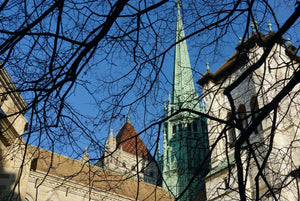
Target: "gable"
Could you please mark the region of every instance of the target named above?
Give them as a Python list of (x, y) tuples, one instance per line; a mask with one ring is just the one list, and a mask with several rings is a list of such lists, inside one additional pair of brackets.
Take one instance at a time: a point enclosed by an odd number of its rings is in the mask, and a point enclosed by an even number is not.
[(149, 160), (153, 159), (153, 158), (142, 140), (130, 122), (126, 122), (121, 128), (115, 138), (117, 143), (117, 147), (123, 146), (122, 147), (123, 151), (136, 155), (145, 159)]

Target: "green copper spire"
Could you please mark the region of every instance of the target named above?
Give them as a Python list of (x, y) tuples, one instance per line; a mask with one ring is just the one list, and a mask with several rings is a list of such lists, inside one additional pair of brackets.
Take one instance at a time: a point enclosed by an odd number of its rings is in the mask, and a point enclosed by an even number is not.
[[(162, 171), (163, 180), (161, 186), (171, 193), (175, 198), (185, 192), (178, 201), (193, 201), (195, 197), (198, 193), (199, 189), (204, 187), (203, 178), (208, 171), (208, 162), (204, 162), (204, 158), (208, 153), (208, 142), (206, 118), (190, 112), (182, 112), (171, 117), (170, 116), (181, 108), (191, 109), (195, 111), (200, 111), (198, 94), (195, 90), (188, 52), (182, 21), (180, 13), (181, 1), (175, 1), (177, 12), (177, 16), (174, 63), (172, 98), (168, 95), (167, 106), (164, 106), (164, 111), (165, 117), (170, 117), (164, 122), (163, 135), (163, 153), (159, 160), (159, 166)], [(205, 105), (201, 105), (201, 112), (205, 112)]]
[[(177, 16), (176, 35), (176, 39), (175, 54), (174, 61), (173, 82), (173, 86), (172, 103), (176, 106), (183, 108), (187, 108), (192, 109), (199, 111), (198, 97), (195, 91), (192, 73), (190, 63), (187, 45), (186, 43), (184, 30), (180, 12), (181, 1), (175, 1), (177, 9)], [(174, 108), (177, 109), (179, 108)]]

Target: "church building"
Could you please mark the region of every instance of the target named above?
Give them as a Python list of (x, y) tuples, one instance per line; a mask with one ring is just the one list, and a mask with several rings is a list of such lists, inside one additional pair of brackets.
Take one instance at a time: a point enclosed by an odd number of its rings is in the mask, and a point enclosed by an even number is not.
[(132, 201), (137, 200), (154, 201), (158, 200), (165, 201), (240, 200), (240, 191), (244, 190), (246, 200), (280, 200), (295, 201), (300, 200), (299, 188), (300, 184), (300, 83), (300, 58), (297, 54), (298, 48), (294, 47), (289, 40), (279, 37), (270, 28), (269, 34), (264, 34), (253, 28), (252, 34), (245, 41), (240, 41), (233, 55), (213, 73), (208, 69), (197, 83), (202, 86), (202, 98), (199, 97), (194, 85), (192, 70), (180, 11), (182, 1), (176, 0), (177, 13), (172, 90), (164, 104), (163, 143), (162, 155), (158, 149), (156, 162), (127, 116), (126, 120), (117, 133), (111, 130), (106, 142), (102, 157), (92, 165), (86, 149), (80, 161), (37, 147), (26, 144), (23, 138), (28, 123), (24, 116), (27, 109), (27, 105), (4, 68), (0, 65), (0, 200), (33, 201), (37, 200), (56, 201)]
[(26, 144), (22, 137), (27, 127), (27, 121), (24, 116), (27, 106), (23, 98), (17, 91), (15, 86), (4, 68), (0, 68), (0, 91), (1, 95), (0, 124), (0, 200), (33, 201), (39, 200), (54, 201), (94, 201), (103, 200), (107, 201), (162, 200), (170, 201), (174, 200), (172, 196), (162, 188), (156, 185), (157, 175), (157, 167), (152, 156), (130, 122), (128, 117), (114, 139), (112, 131), (106, 142), (106, 148), (102, 158), (96, 165), (91, 164), (86, 150), (80, 161), (49, 151), (30, 145)]

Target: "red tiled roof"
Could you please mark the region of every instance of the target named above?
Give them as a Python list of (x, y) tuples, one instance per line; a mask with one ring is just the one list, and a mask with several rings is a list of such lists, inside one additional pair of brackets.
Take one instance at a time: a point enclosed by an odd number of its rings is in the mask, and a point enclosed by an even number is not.
[(137, 133), (133, 126), (130, 122), (126, 122), (121, 128), (117, 134), (115, 138), (116, 138), (117, 146), (122, 146), (123, 151), (136, 155), (136, 154), (140, 157), (150, 160), (153, 158), (143, 142), (139, 135), (137, 135)]

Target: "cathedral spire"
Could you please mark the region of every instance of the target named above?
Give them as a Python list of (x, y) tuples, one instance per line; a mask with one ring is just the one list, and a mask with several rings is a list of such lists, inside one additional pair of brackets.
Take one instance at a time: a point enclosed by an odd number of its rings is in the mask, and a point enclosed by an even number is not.
[(173, 83), (172, 104), (178, 108), (186, 108), (193, 109), (199, 111), (198, 96), (195, 91), (192, 74), (186, 41), (180, 12), (181, 4), (181, 0), (175, 1), (177, 9), (177, 15), (176, 36), (175, 55), (174, 60)]
[[(202, 186), (203, 186), (203, 178), (207, 172), (203, 170), (203, 173), (199, 174), (194, 171), (204, 168), (199, 166), (204, 163), (204, 157), (207, 151), (206, 147), (208, 147), (207, 142), (206, 119), (201, 116), (187, 112), (182, 112), (177, 115), (171, 116), (172, 114), (180, 109), (189, 109), (200, 112), (198, 93), (195, 90), (192, 73), (184, 31), (180, 10), (182, 1), (178, 0), (175, 3), (177, 10), (176, 37), (176, 41), (174, 58), (173, 81), (172, 97), (168, 96), (167, 107), (164, 112), (167, 113), (169, 118), (164, 122), (163, 133), (163, 153), (161, 157), (158, 157), (160, 166), (162, 170), (162, 174), (164, 181), (162, 185), (167, 191), (171, 191), (175, 198), (185, 191), (179, 201), (192, 201), (196, 197), (195, 190)], [(203, 109), (204, 105), (202, 105), (202, 112), (205, 108)], [(190, 185), (189, 189), (185, 188)], [(194, 162), (196, 158), (198, 162)]]

